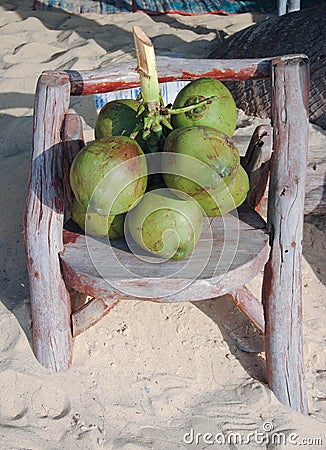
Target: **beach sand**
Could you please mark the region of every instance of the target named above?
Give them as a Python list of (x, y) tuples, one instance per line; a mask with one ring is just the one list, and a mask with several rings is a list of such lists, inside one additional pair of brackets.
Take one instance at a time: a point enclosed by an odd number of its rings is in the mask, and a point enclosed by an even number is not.
[[(0, 279), (0, 449), (94, 449), (98, 448), (131, 450), (144, 449), (219, 448), (294, 448), (306, 438), (323, 438), (323, 445), (313, 444), (306, 448), (326, 448), (325, 423), (326, 418), (325, 339), (326, 258), (325, 227), (323, 218), (306, 217), (304, 232), (303, 286), (304, 346), (307, 391), (310, 415), (302, 415), (282, 405), (267, 387), (262, 339), (258, 333), (248, 330), (248, 326), (230, 306), (225, 298), (196, 303), (160, 304), (137, 301), (121, 302), (110, 314), (75, 340), (72, 368), (64, 374), (54, 373), (42, 367), (35, 358), (32, 349), (30, 300), (23, 239), (22, 225), (27, 186), (31, 143), (34, 93), (38, 76), (46, 69), (91, 69), (134, 58), (132, 25), (140, 25), (153, 41), (157, 54), (199, 58), (208, 56), (220, 38), (263, 19), (265, 15), (212, 16), (185, 17), (177, 15), (150, 17), (143, 13), (124, 13), (108, 16), (92, 14), (73, 16), (61, 11), (32, 10), (32, 1), (2, 2), (0, 20), (0, 85), (1, 101), (0, 121), (1, 199), (0, 241), (2, 260)], [(191, 444), (191, 433), (240, 433), (245, 440), (249, 433), (263, 432), (269, 428), (282, 440), (276, 445), (252, 439), (250, 444), (240, 446), (226, 443), (211, 445), (200, 437)], [(92, 96), (72, 99), (71, 107), (83, 117), (87, 137), (91, 139), (96, 115), (95, 103)], [(255, 354), (242, 351), (234, 344), (236, 334), (251, 338), (251, 344), (257, 348)], [(325, 145), (325, 132), (311, 125), (309, 138)], [(259, 295), (261, 275), (250, 283), (251, 289)], [(242, 122), (248, 132), (253, 128), (254, 119)], [(288, 443), (282, 444), (283, 433), (287, 435)]]

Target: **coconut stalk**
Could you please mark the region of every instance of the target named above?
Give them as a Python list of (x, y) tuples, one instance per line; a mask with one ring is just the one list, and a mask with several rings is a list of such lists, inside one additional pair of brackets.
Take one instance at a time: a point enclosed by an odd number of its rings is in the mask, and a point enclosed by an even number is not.
[(154, 47), (151, 41), (142, 29), (138, 26), (134, 26), (133, 29), (134, 40), (136, 51), (138, 65), (137, 70), (140, 76), (142, 96), (143, 101), (148, 105), (150, 111), (154, 114), (160, 105), (161, 100), (156, 65), (156, 60)]
[(137, 134), (141, 130), (144, 141), (149, 140), (149, 151), (153, 152), (158, 150), (159, 141), (162, 135), (162, 124), (171, 129), (172, 128), (166, 117), (161, 115), (161, 107), (163, 103), (160, 91), (156, 66), (156, 60), (154, 47), (151, 41), (140, 27), (134, 25), (133, 30), (134, 40), (138, 65), (137, 70), (140, 76), (141, 94), (142, 101), (137, 114), (143, 118), (142, 124), (133, 131)]

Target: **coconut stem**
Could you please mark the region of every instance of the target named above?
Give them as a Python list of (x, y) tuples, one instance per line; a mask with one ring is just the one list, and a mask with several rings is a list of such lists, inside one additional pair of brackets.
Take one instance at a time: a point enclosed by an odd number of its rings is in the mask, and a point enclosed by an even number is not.
[(153, 44), (146, 34), (137, 26), (133, 26), (133, 33), (138, 65), (137, 68), (140, 78), (141, 90), (141, 96), (142, 102), (137, 113), (142, 119), (142, 124), (140, 128), (136, 128), (132, 133), (135, 134), (142, 130), (142, 137), (147, 143), (148, 151), (153, 152), (159, 151), (161, 143), (162, 133), (162, 124), (172, 129), (166, 118), (161, 115), (161, 106), (163, 106), (158, 79), (156, 64), (156, 59)]
[(160, 111), (164, 114), (179, 114), (188, 112), (193, 110), (199, 107), (203, 106), (207, 104), (211, 104), (213, 100), (217, 99), (218, 98), (224, 98), (220, 96), (212, 96), (210, 97), (204, 98), (204, 99), (197, 103), (192, 104), (187, 106), (173, 109), (169, 108), (162, 107)]
[(133, 30), (134, 40), (136, 51), (138, 65), (137, 70), (140, 76), (142, 99), (147, 105), (150, 112), (154, 115), (159, 109), (161, 100), (160, 99), (160, 91), (156, 66), (156, 59), (153, 45), (151, 41), (141, 28), (134, 25)]

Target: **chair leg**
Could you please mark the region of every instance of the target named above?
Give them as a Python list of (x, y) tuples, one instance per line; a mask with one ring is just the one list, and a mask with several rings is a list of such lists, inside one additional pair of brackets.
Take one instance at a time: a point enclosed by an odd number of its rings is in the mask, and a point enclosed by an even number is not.
[(263, 283), (263, 299), (265, 318), (265, 342), (267, 369), (269, 385), (279, 400), (284, 404), (304, 413), (308, 410), (305, 389), (305, 376), (302, 343), (302, 277), (301, 270), (304, 202), (305, 180), (308, 138), (308, 109), (309, 71), (307, 59), (304, 55), (275, 58), (272, 63), (272, 117), (274, 132), (274, 151), (270, 164), (270, 177), (268, 215), (268, 224), (271, 237), (271, 249), (270, 258), (265, 267)]
[(29, 275), (32, 311), (34, 351), (39, 362), (46, 367), (58, 371), (67, 370), (71, 362), (72, 354), (71, 309), (70, 298), (61, 274), (59, 258), (59, 253), (63, 248), (62, 234), (64, 215), (64, 195), (62, 181), (62, 156), (63, 148), (60, 135), (63, 120), (69, 106), (70, 90), (69, 77), (65, 74), (44, 73), (39, 79), (36, 94), (33, 125), (34, 131), (33, 138), (30, 176), (24, 223), (26, 252)]
[(90, 300), (80, 308), (72, 314), (72, 320), (73, 336), (75, 337), (88, 329), (97, 323), (111, 311), (119, 302), (119, 300), (109, 299), (93, 298)]
[(258, 299), (254, 295), (246, 286), (242, 286), (242, 287), (235, 290), (234, 292), (227, 294), (228, 298), (236, 305), (243, 314), (245, 314), (252, 324), (258, 329), (261, 334), (264, 334), (265, 330), (264, 317), (262, 305)]

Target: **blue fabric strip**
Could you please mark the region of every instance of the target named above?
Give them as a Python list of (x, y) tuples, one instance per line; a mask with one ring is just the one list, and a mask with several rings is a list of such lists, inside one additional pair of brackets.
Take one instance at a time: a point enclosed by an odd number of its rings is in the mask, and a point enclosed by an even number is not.
[(202, 0), (198, 1), (188, 0), (81, 0), (77, 1), (71, 0), (39, 0), (38, 4), (45, 8), (52, 9), (57, 8), (73, 13), (80, 13), (95, 12), (104, 14), (108, 14), (122, 12), (129, 12), (141, 10), (148, 13), (156, 14), (172, 12), (194, 15), (198, 14), (217, 13), (234, 14), (248, 12), (253, 12), (276, 13), (276, 0), (245, 0), (241, 1), (231, 0)]

